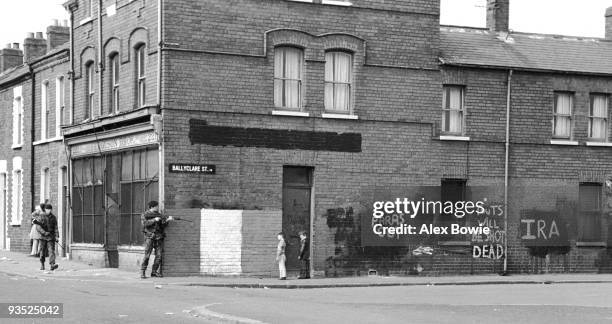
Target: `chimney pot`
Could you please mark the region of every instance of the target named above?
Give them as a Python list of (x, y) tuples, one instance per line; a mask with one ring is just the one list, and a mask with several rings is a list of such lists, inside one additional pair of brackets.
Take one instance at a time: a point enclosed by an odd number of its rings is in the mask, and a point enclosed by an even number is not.
[(59, 26), (59, 22), (58, 19), (54, 19), (52, 20), (53, 22), (53, 26)]
[(34, 33), (32, 32), (28, 32), (26, 38), (34, 38)]
[(610, 7), (606, 9), (605, 16), (605, 39), (612, 40), (612, 7)]
[(43, 33), (41, 32), (36, 32), (35, 38), (39, 39), (43, 39)]
[(509, 28), (509, 4), (510, 0), (487, 0), (487, 10), (486, 25), (488, 29), (492, 32), (508, 32)]
[(15, 49), (19, 49), (19, 43), (13, 43), (12, 48)]
[(64, 19), (66, 20), (63, 20), (63, 27), (68, 27), (68, 20)]
[(7, 43), (5, 47), (5, 48), (10, 49), (12, 47), (11, 44), (12, 43)]

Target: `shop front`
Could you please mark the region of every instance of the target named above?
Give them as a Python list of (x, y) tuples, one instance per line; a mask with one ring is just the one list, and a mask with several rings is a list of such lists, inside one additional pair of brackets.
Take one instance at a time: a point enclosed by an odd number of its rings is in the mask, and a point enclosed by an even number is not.
[(151, 130), (144, 128), (133, 133), (116, 136), (112, 134), (97, 134), (92, 140), (91, 136), (73, 139), (68, 142), (71, 160), (71, 196), (70, 249), (72, 258), (99, 266), (108, 267), (134, 268), (138, 266), (142, 253), (143, 236), (139, 216), (145, 211), (147, 202), (151, 200), (159, 200), (159, 144), (157, 135)]

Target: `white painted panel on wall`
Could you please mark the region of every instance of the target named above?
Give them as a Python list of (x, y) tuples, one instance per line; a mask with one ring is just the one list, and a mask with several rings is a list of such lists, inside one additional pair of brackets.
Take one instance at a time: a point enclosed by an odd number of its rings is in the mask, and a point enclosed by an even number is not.
[(212, 275), (238, 275), (242, 273), (241, 265), (242, 229), (242, 210), (228, 210), (202, 209), (201, 216), (200, 243), (200, 270), (201, 274)]

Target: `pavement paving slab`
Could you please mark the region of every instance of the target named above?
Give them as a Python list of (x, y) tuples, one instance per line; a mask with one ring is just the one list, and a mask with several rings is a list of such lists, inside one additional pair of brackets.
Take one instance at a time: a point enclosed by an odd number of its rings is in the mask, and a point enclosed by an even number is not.
[(0, 272), (12, 276), (34, 278), (43, 280), (52, 279), (62, 280), (107, 281), (139, 284), (144, 283), (162, 287), (166, 285), (178, 286), (275, 289), (309, 289), (363, 287), (419, 286), (478, 285), (524, 284), (557, 284), (580, 283), (612, 283), (612, 274), (577, 273), (563, 274), (516, 274), (505, 276), (494, 274), (464, 276), (441, 276), (437, 277), (417, 276), (371, 276), (301, 279), (291, 278), (283, 282), (274, 278), (250, 277), (214, 277), (208, 276), (174, 277), (140, 279), (137, 272), (111, 268), (98, 268), (88, 264), (64, 258), (58, 258), (59, 269), (52, 271), (41, 271), (38, 259), (22, 253), (6, 251), (0, 251)]

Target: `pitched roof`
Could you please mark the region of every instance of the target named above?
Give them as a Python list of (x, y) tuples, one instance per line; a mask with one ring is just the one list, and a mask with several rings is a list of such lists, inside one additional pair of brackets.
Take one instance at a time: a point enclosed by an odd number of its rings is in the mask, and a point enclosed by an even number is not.
[(578, 37), (511, 32), (507, 33), (491, 32), (486, 29), (467, 27), (441, 26), (440, 30), (441, 54), (440, 59), (444, 64), (539, 70), (596, 74), (612, 74), (612, 41), (596, 38), (584, 38)]

